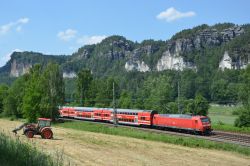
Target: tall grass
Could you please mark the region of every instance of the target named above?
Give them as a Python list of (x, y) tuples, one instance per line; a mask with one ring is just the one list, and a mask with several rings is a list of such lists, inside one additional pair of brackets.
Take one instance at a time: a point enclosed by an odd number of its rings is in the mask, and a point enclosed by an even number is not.
[(212, 124), (212, 128), (215, 130), (227, 131), (232, 132), (245, 133), (250, 134), (250, 127), (241, 127), (243, 128), (235, 127), (234, 125), (235, 119), (239, 116), (235, 115), (240, 107), (241, 106), (234, 106), (228, 107), (230, 106), (216, 105), (211, 105), (210, 109), (209, 110), (209, 115), (208, 115), (211, 119)]
[(240, 133), (250, 134), (250, 127), (243, 127), (239, 128), (241, 127), (236, 127), (232, 125), (225, 124), (221, 123), (223, 124), (217, 123), (218, 124), (214, 123), (216, 124), (212, 124), (212, 127), (214, 130), (227, 131), (233, 132)]
[(49, 166), (62, 165), (62, 161), (54, 161), (50, 156), (45, 154), (41, 152), (37, 149), (28, 144), (24, 143), (23, 143), (18, 139), (13, 139), (4, 134), (0, 132), (0, 165), (9, 166)]
[(184, 137), (168, 135), (164, 134), (153, 133), (139, 130), (135, 128), (126, 128), (106, 126), (99, 124), (98, 124), (87, 122), (81, 121), (83, 122), (69, 122), (54, 124), (57, 126), (61, 127), (74, 129), (84, 131), (85, 131), (108, 134), (112, 135), (116, 135), (135, 138), (147, 140), (156, 141), (174, 144), (181, 145), (189, 147), (197, 147), (222, 150), (235, 152), (249, 156), (250, 156), (250, 148), (243, 147), (236, 145), (225, 143), (219, 143), (201, 139)]
[(239, 107), (240, 106), (232, 106), (232, 107), (220, 105), (211, 105), (211, 107), (209, 109), (209, 115), (208, 115), (211, 119), (212, 123), (221, 123), (234, 126), (234, 122), (237, 117), (237, 116), (232, 113), (236, 112)]

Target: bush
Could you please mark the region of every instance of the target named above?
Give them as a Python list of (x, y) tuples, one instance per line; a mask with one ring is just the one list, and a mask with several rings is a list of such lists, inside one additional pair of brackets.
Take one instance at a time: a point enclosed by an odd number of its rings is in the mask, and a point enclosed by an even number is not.
[(239, 110), (237, 109), (238, 110), (234, 110), (232, 113), (232, 115), (239, 115)]
[(239, 111), (239, 116), (235, 121), (235, 126), (240, 127), (244, 127), (242, 126), (246, 127), (250, 127), (250, 109), (246, 108), (247, 107), (242, 107)]
[(220, 120), (216, 123), (219, 125), (224, 125), (226, 123), (224, 123)]

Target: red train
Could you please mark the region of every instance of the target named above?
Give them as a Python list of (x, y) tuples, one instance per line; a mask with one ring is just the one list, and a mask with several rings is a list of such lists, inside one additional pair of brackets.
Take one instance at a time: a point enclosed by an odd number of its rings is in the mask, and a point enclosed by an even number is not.
[[(117, 109), (117, 120), (119, 124), (124, 124), (142, 126), (159, 127), (164, 128), (168, 128), (196, 132), (200, 134), (210, 134), (212, 130), (210, 121), (207, 116), (194, 116), (182, 114), (158, 114), (157, 111), (149, 110), (122, 109)], [(59, 109), (60, 117), (64, 117), (71, 118), (87, 120), (100, 121), (113, 122), (113, 108), (104, 108), (82, 107), (63, 107)]]

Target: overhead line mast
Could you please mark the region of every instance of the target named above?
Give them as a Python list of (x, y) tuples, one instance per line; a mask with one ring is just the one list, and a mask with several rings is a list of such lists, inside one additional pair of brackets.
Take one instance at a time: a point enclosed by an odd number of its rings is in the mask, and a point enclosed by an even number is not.
[(113, 122), (116, 127), (117, 127), (117, 114), (116, 105), (115, 92), (115, 84), (113, 81)]

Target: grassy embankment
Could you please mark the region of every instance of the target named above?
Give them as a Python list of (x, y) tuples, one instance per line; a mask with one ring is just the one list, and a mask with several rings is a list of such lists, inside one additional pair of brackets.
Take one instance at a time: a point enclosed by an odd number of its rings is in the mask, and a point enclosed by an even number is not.
[(184, 137), (174, 136), (163, 134), (152, 133), (138, 130), (133, 128), (127, 128), (104, 126), (106, 125), (92, 123), (83, 121), (81, 122), (68, 122), (55, 124), (55, 126), (74, 129), (78, 130), (85, 131), (115, 135), (129, 137), (147, 140), (153, 141), (157, 141), (162, 142), (174, 144), (181, 145), (189, 147), (196, 147), (212, 149), (222, 150), (235, 152), (249, 156), (250, 156), (250, 148), (242, 147), (241, 146), (224, 143), (218, 143), (210, 141), (200, 139), (190, 138)]
[(56, 166), (62, 165), (62, 163), (59, 159), (55, 162), (50, 156), (45, 154), (41, 152), (37, 149), (30, 145), (26, 143), (22, 143), (19, 139), (13, 139), (6, 135), (0, 132), (0, 165), (9, 166), (15, 166), (13, 165), (20, 166), (28, 166), (26, 165), (33, 166)]
[(250, 128), (248, 127), (241, 127), (243, 128), (236, 127), (234, 126), (234, 122), (237, 117), (237, 115), (234, 115), (233, 112), (238, 111), (236, 110), (240, 108), (236, 106), (234, 107), (225, 106), (217, 105), (212, 105), (209, 110), (209, 115), (207, 115), (211, 118), (212, 124), (213, 129), (217, 130), (228, 131), (244, 133), (246, 133), (250, 134)]

